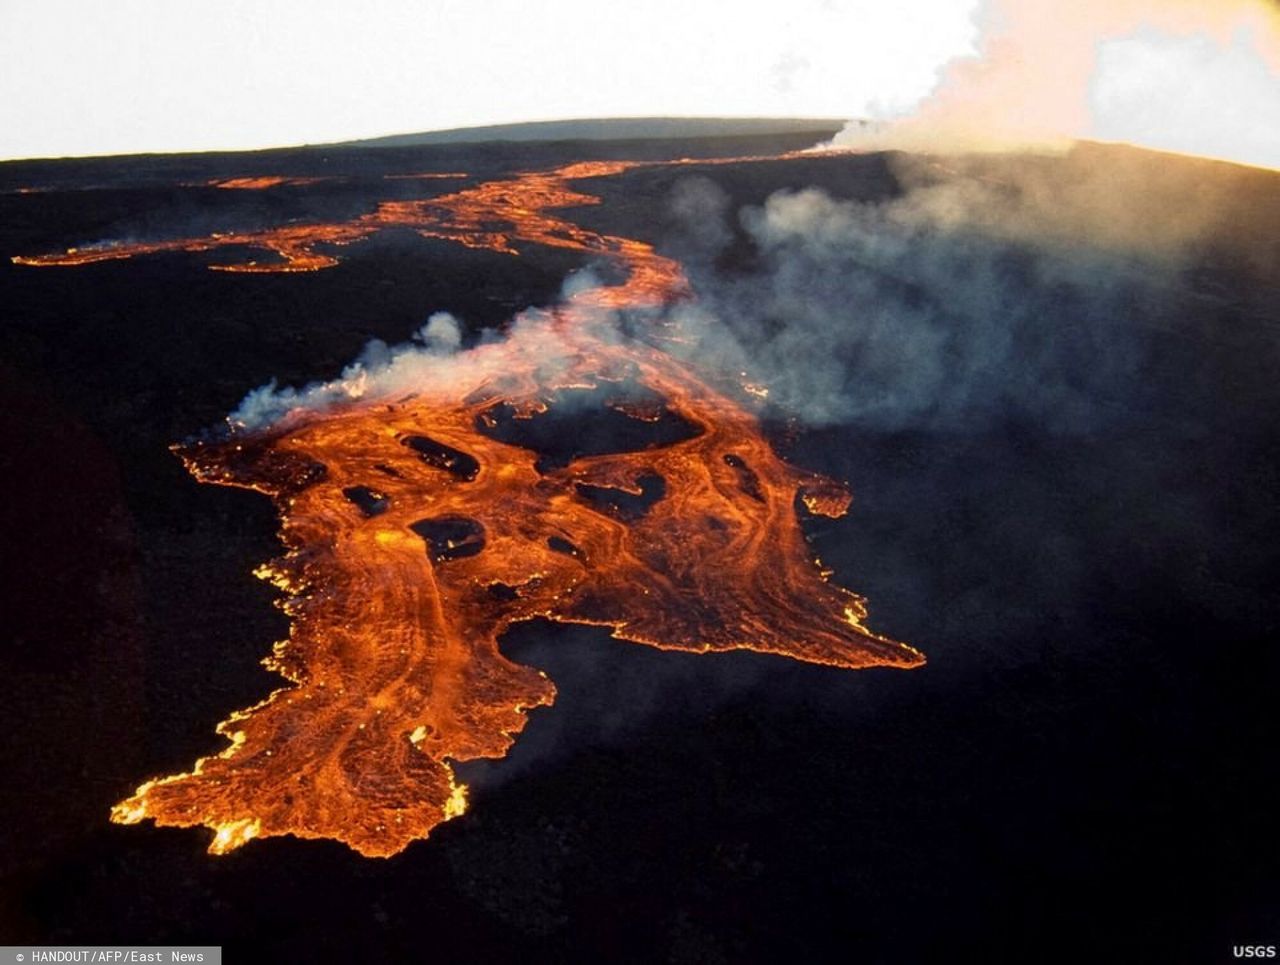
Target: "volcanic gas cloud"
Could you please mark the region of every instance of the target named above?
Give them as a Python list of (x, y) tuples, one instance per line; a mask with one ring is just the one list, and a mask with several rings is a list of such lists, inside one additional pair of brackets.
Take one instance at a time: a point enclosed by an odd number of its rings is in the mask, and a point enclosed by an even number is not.
[(1076, 138), (1122, 143), (1269, 168), (1280, 168), (1280, 7), (1271, 0), (1089, 0), (1068, 4), (1045, 0), (983, 0), (979, 19), (983, 31), (978, 57), (959, 57), (946, 66), (933, 93), (907, 116), (888, 119), (886, 124), (851, 123), (835, 142), (842, 146), (949, 152), (1066, 149)]
[[(747, 404), (747, 391), (715, 388), (692, 367), (655, 346), (680, 334), (658, 320), (640, 340), (620, 337), (615, 312), (659, 307), (690, 295), (680, 267), (642, 242), (595, 233), (557, 216), (554, 209), (595, 202), (567, 182), (617, 173), (627, 164), (578, 164), (489, 183), (426, 201), (388, 202), (357, 221), (22, 259), (27, 264), (74, 264), (168, 249), (202, 250), (244, 243), (272, 249), (283, 261), (230, 266), (254, 271), (319, 269), (337, 261), (319, 245), (351, 243), (388, 224), (412, 226), (425, 235), (515, 255), (534, 243), (593, 253), (624, 271), (622, 284), (584, 286), (554, 311), (516, 318), (505, 338), (456, 354), (401, 352), (376, 371), (355, 366), (341, 381), (295, 394), (257, 393), (246, 401), (243, 424), (220, 440), (177, 447), (190, 470), (203, 481), (255, 489), (271, 496), (279, 509), (285, 554), (257, 572), (283, 589), (293, 631), (266, 662), (290, 683), (218, 727), (231, 744), (185, 773), (148, 781), (112, 812), (116, 821), (213, 828), (212, 852), (221, 853), (261, 836), (329, 837), (368, 855), (392, 855), (466, 808), (465, 788), (455, 780), (451, 762), (504, 756), (530, 708), (551, 704), (556, 689), (543, 673), (504, 658), (497, 641), (512, 623), (536, 618), (609, 627), (615, 637), (666, 649), (701, 652), (750, 649), (838, 667), (918, 666), (921, 653), (868, 631), (861, 599), (831, 583), (809, 552), (798, 514), (842, 515), (850, 498), (834, 481), (792, 469), (771, 450)], [(550, 455), (539, 439), (568, 433), (579, 441)]]

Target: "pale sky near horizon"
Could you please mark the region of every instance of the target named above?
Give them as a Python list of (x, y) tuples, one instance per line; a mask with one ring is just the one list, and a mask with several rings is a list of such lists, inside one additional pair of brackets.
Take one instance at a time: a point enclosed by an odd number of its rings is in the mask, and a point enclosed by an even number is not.
[(652, 0), (642, 3), (605, 3), (598, 0), (359, 0), (0, 0), (0, 159), (271, 147), (500, 123), (594, 117), (661, 116), (860, 117), (906, 111), (930, 91), (944, 62), (975, 50), (974, 0), (738, 0)]

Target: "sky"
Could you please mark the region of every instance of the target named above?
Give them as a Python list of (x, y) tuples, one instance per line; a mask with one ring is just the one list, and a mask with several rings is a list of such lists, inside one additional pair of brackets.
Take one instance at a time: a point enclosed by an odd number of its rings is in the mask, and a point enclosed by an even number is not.
[(0, 0), (0, 159), (280, 146), (521, 121), (625, 116), (834, 117), (882, 116), (908, 110), (932, 89), (945, 62), (976, 49), (975, 0), (737, 0), (646, 0), (640, 3), (608, 3), (597, 0), (359, 0)]

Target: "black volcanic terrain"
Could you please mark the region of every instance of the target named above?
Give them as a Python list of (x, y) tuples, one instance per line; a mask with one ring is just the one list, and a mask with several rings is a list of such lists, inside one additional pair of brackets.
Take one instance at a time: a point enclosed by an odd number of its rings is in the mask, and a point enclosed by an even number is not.
[[(1231, 945), (1280, 937), (1280, 797), (1274, 787), (1280, 515), (1280, 174), (1115, 146), (1081, 144), (1064, 157), (940, 159), (884, 154), (791, 156), (834, 130), (729, 137), (336, 147), (242, 154), (15, 162), (0, 165), (0, 515), (7, 576), (1, 594), (0, 943), (201, 942), (295, 959), (692, 962), (857, 961), (1228, 962)], [(110, 809), (151, 776), (176, 773), (224, 745), (213, 725), (280, 685), (259, 663), (289, 626), (253, 567), (279, 553), (273, 510), (261, 495), (196, 483), (168, 447), (220, 424), (252, 388), (332, 379), (374, 339), (402, 344), (438, 310), (463, 320), (463, 348), (497, 335), (517, 311), (556, 304), (568, 275), (600, 266), (570, 249), (523, 247), (518, 258), (392, 227), (332, 249), (336, 267), (292, 274), (213, 271), (208, 267), (274, 256), (253, 250), (168, 251), (74, 266), (17, 265), (10, 258), (354, 219), (384, 201), (429, 198), (513, 174), (586, 160), (674, 160), (573, 183), (603, 203), (559, 212), (594, 231), (647, 242), (685, 267), (697, 300), (679, 310), (703, 337), (681, 349), (713, 378), (768, 386), (760, 414), (776, 450), (793, 465), (847, 481), (855, 497), (847, 517), (805, 520), (814, 556), (869, 601), (872, 627), (927, 654), (922, 669), (845, 671), (753, 653), (686, 655), (615, 642), (602, 630), (531, 621), (506, 634), (503, 651), (557, 681), (556, 705), (537, 711), (507, 759), (459, 767), (472, 789), (469, 811), (392, 859), (366, 859), (334, 841), (261, 840), (219, 859), (206, 854), (209, 832), (108, 824)], [(559, 462), (607, 449), (614, 423), (584, 406), (586, 422), (498, 420), (495, 429)], [(648, 428), (663, 445), (684, 430), (661, 421)], [(215, 181), (284, 178), (264, 187), (218, 187)], [(644, 338), (646, 318), (624, 317), (620, 331)], [(454, 546), (468, 534), (432, 530), (425, 538)], [(377, 513), (376, 493), (353, 493), (362, 511)]]

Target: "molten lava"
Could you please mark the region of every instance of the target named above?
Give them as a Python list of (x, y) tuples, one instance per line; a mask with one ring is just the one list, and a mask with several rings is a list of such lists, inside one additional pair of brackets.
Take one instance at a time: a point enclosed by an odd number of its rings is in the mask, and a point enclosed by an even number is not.
[(260, 190), (278, 186), (306, 186), (323, 182), (326, 178), (318, 177), (258, 176), (256, 177), (241, 177), (217, 179), (208, 182), (208, 186), (218, 187), (224, 189)]
[[(252, 261), (210, 266), (214, 270), (237, 272), (301, 272), (333, 267), (340, 262), (335, 254), (319, 250), (323, 246), (343, 246), (364, 239), (384, 228), (411, 228), (426, 236), (516, 255), (513, 238), (532, 243), (617, 255), (630, 241), (600, 236), (546, 213), (551, 209), (599, 203), (597, 198), (571, 190), (566, 183), (571, 178), (586, 178), (617, 173), (633, 165), (629, 162), (590, 162), (571, 165), (556, 171), (527, 173), (514, 180), (489, 182), (467, 190), (425, 200), (385, 201), (370, 213), (345, 222), (297, 224), (251, 232), (216, 232), (206, 236), (133, 243), (109, 243), (69, 248), (65, 252), (34, 256), (14, 256), (14, 263), (32, 266), (72, 266), (154, 253), (178, 251), (193, 253), (232, 247), (258, 248), (274, 253), (281, 260), (269, 262)], [(261, 187), (272, 178), (244, 179), (236, 187)]]
[[(374, 211), (346, 222), (295, 224), (256, 231), (214, 232), (205, 236), (142, 242), (105, 242), (69, 248), (60, 253), (12, 256), (12, 263), (35, 267), (74, 266), (164, 252), (200, 253), (225, 248), (255, 248), (275, 254), (279, 260), (238, 262), (209, 265), (210, 270), (244, 273), (288, 273), (320, 270), (340, 264), (336, 253), (319, 249), (346, 246), (387, 228), (410, 228), (426, 237), (450, 240), (472, 247), (517, 254), (511, 239), (614, 256), (635, 242), (591, 233), (568, 221), (548, 216), (550, 209), (596, 204), (600, 199), (570, 189), (566, 181), (611, 175), (652, 162), (611, 161), (575, 163), (556, 170), (525, 173), (516, 179), (490, 182), (453, 194), (423, 200), (383, 201)], [(248, 177), (212, 183), (220, 187), (263, 189), (285, 182), (297, 184), (324, 179)], [(710, 164), (771, 160), (762, 156), (665, 162)], [(451, 172), (386, 176), (390, 178), (458, 179), (467, 175)], [(781, 158), (799, 156), (796, 151)]]
[[(423, 201), (389, 201), (351, 224), (287, 228), (171, 247), (255, 243), (279, 252), (289, 266), (322, 267), (316, 244), (353, 241), (385, 225), (410, 225), (427, 236), (507, 253), (535, 243), (595, 254), (626, 270), (624, 283), (581, 291), (553, 312), (523, 315), (503, 340), (430, 362), (429, 377), (342, 384), (339, 405), (296, 409), (267, 429), (177, 447), (187, 466), (202, 481), (254, 489), (271, 495), (280, 514), (285, 554), (257, 571), (288, 594), (291, 634), (266, 662), (291, 683), (218, 727), (231, 744), (185, 773), (149, 781), (112, 812), (115, 821), (212, 828), (214, 854), (272, 834), (334, 838), (371, 857), (395, 854), (467, 806), (451, 762), (504, 756), (531, 708), (551, 704), (555, 687), (543, 673), (504, 658), (498, 640), (511, 625), (536, 618), (609, 627), (614, 637), (664, 649), (700, 652), (750, 649), (838, 667), (918, 666), (918, 651), (868, 631), (861, 599), (829, 582), (810, 554), (797, 511), (840, 517), (850, 498), (838, 483), (791, 468), (775, 454), (745, 404), (708, 384), (690, 364), (616, 331), (615, 309), (658, 306), (689, 295), (681, 266), (638, 241), (595, 233), (551, 213), (555, 209), (598, 202), (566, 182), (618, 173), (629, 164), (612, 162), (533, 172)], [(600, 432), (567, 434), (558, 418), (579, 419), (592, 403)], [(575, 440), (551, 454), (541, 442), (550, 434)]]

